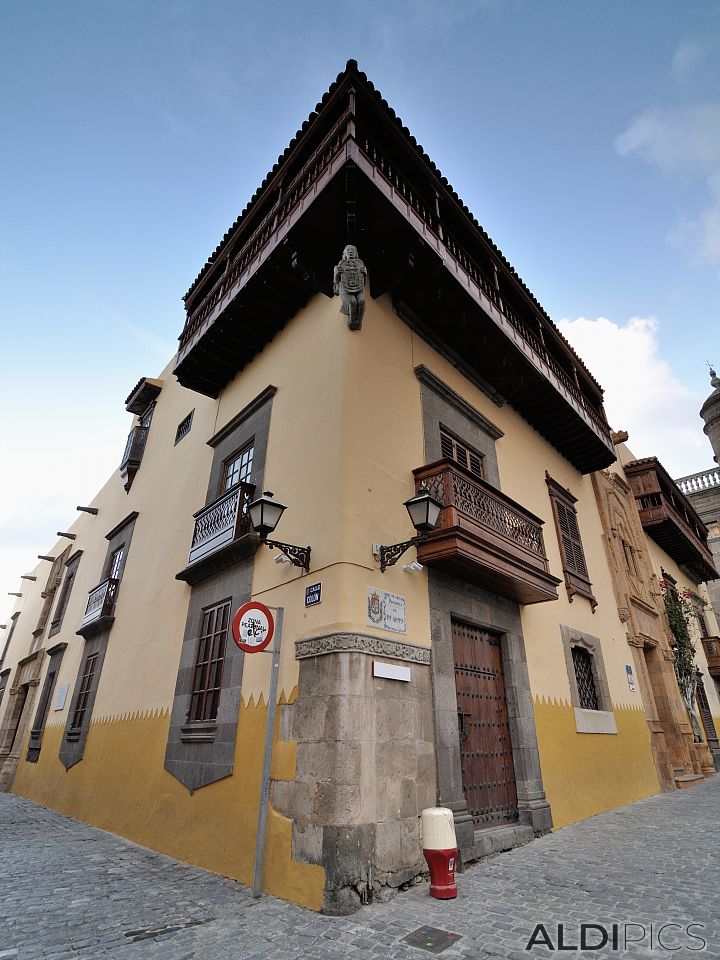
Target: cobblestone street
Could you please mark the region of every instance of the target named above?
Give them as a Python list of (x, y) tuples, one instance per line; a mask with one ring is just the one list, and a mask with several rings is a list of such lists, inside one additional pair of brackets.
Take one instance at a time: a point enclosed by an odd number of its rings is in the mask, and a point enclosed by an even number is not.
[[(691, 790), (655, 797), (577, 824), (475, 866), (459, 877), (459, 897), (450, 903), (430, 900), (425, 882), (385, 904), (374, 904), (347, 918), (324, 917), (266, 896), (254, 901), (248, 890), (230, 881), (193, 868), (51, 812), (15, 796), (0, 793), (0, 958), (39, 958), (165, 958), (171, 960), (242, 958), (316, 958), (322, 960), (369, 957), (420, 959), (434, 954), (401, 941), (424, 924), (461, 935), (440, 954), (444, 958), (529, 958), (550, 956), (720, 958), (720, 883), (720, 780), (719, 776)], [(619, 924), (619, 950), (574, 951), (580, 923)], [(558, 948), (557, 923), (563, 923), (565, 951), (551, 952), (547, 945), (525, 949), (537, 923), (543, 923)], [(629, 938), (640, 939), (643, 926), (647, 932), (642, 943), (625, 945), (625, 923)], [(655, 941), (660, 925), (677, 923), (660, 934), (666, 950)], [(690, 930), (706, 946), (681, 930), (690, 922), (698, 925)], [(601, 934), (592, 930), (590, 947)], [(652, 924), (654, 941), (650, 950), (649, 930)]]

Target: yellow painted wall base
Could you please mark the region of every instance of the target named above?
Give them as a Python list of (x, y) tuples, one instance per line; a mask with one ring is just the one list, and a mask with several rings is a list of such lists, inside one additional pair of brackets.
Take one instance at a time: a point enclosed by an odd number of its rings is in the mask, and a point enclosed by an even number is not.
[[(163, 768), (169, 721), (167, 712), (129, 718), (105, 719), (91, 724), (83, 760), (67, 772), (57, 757), (63, 730), (60, 726), (46, 728), (38, 764), (19, 763), (12, 791), (72, 817), (107, 830), (171, 856), (250, 885), (252, 880), (263, 749), (267, 709), (262, 698), (259, 702), (241, 703), (233, 775), (192, 794)], [(294, 862), (291, 858), (291, 821), (269, 806), (263, 891), (317, 911), (321, 908), (325, 878), (323, 867)], [(293, 779), (295, 772), (295, 744), (275, 739), (272, 775), (274, 779)]]
[(618, 734), (577, 734), (573, 706), (565, 701), (547, 700), (543, 697), (534, 699), (534, 710), (543, 779), (547, 798), (551, 806), (554, 826), (559, 827), (658, 793), (660, 789), (650, 745), (650, 735), (645, 717), (642, 710), (616, 706), (614, 710)]

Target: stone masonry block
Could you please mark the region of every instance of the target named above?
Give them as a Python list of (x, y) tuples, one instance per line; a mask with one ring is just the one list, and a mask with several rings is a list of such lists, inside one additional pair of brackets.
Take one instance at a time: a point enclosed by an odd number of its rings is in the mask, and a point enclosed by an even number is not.
[(296, 775), (298, 781), (324, 783), (359, 784), (362, 744), (354, 742), (339, 743), (311, 742), (309, 743), (299, 743), (297, 748)]
[(414, 742), (402, 740), (388, 740), (376, 743), (376, 766), (378, 779), (395, 780), (406, 778), (415, 778), (417, 774), (417, 761)]
[(315, 824), (303, 823), (294, 823), (292, 837), (292, 859), (298, 861), (317, 864), (322, 863), (323, 849), (323, 828)]
[(391, 735), (393, 738), (417, 740), (418, 735), (417, 705), (414, 701), (405, 699), (385, 699), (376, 701), (376, 712), (377, 728), (381, 736)]
[(352, 825), (358, 821), (361, 809), (361, 790), (358, 785), (325, 783), (317, 784), (315, 798), (313, 818), (316, 823), (333, 826), (338, 825)]

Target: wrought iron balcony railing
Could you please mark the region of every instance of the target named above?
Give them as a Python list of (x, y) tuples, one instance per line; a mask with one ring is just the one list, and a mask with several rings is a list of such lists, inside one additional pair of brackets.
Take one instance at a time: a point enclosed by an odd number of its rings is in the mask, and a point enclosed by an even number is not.
[(541, 520), (485, 481), (476, 477), (453, 461), (445, 459), (414, 470), (416, 490), (427, 489), (443, 506), (437, 526), (426, 542), (418, 546), (418, 560), (425, 565), (433, 566), (522, 603), (533, 603), (557, 598), (557, 585), (560, 581), (551, 575), (545, 551)]
[(247, 507), (254, 493), (254, 485), (241, 483), (195, 514), (195, 525), (187, 564), (191, 565), (241, 538), (251, 532)]
[(108, 578), (90, 591), (86, 608), (81, 624), (81, 629), (100, 619), (113, 616), (118, 584), (118, 579)]

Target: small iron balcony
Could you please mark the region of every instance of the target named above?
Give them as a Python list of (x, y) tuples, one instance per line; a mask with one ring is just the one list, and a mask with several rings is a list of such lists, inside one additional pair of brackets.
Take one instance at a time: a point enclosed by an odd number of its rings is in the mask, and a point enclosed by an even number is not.
[(223, 568), (255, 552), (260, 541), (252, 532), (248, 514), (247, 507), (254, 494), (255, 487), (251, 484), (239, 483), (210, 504), (194, 514), (195, 524), (186, 568), (175, 577), (190, 583), (197, 582), (211, 573)]

